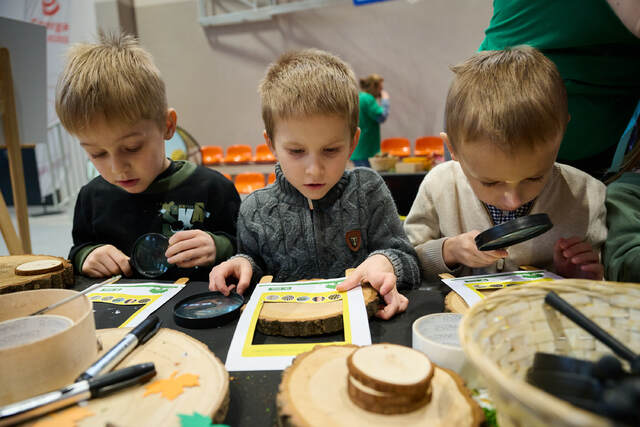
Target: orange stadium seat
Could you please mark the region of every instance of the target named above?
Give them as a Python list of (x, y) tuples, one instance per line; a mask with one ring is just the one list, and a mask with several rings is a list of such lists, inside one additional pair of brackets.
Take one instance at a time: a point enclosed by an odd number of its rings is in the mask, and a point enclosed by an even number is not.
[(432, 166), (442, 162), (444, 159), (444, 141), (438, 136), (424, 136), (416, 139), (415, 144), (415, 156), (424, 156), (428, 157), (432, 159)]
[(247, 163), (252, 161), (252, 151), (250, 145), (240, 144), (232, 145), (227, 148), (226, 156), (224, 158), (224, 162), (230, 164)]
[(258, 189), (265, 187), (265, 179), (264, 174), (255, 172), (246, 172), (237, 174), (235, 177), (235, 181), (234, 181), (237, 191), (241, 194), (248, 194)]
[(218, 164), (222, 161), (223, 157), (223, 151), (222, 147), (218, 146), (201, 146), (202, 161), (203, 165), (211, 165)]
[(269, 148), (267, 144), (261, 144), (256, 147), (256, 154), (253, 160), (257, 163), (275, 163), (276, 159), (275, 157)]
[(415, 156), (444, 155), (444, 149), (443, 140), (438, 136), (424, 136), (416, 139), (415, 144)]
[(274, 172), (270, 172), (268, 176), (267, 183), (270, 184), (274, 183), (276, 179), (276, 176)]
[(408, 138), (386, 138), (381, 143), (381, 151), (388, 154), (399, 157), (406, 157), (411, 155), (411, 144)]
[(222, 173), (224, 177), (233, 182), (233, 180), (231, 176), (232, 175), (230, 175), (227, 173)]

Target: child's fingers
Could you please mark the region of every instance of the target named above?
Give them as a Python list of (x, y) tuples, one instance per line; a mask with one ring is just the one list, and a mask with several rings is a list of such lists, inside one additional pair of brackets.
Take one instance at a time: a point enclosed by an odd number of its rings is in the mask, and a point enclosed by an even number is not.
[(83, 271), (91, 277), (102, 277), (111, 276), (108, 270), (101, 262), (95, 261), (85, 261), (85, 265), (83, 265)]
[(394, 316), (398, 311), (399, 307), (399, 302), (394, 299), (392, 301), (376, 312), (376, 317), (380, 318), (384, 320), (387, 320)]
[(588, 278), (595, 280), (602, 280), (604, 276), (604, 269), (602, 263), (593, 263), (591, 264), (585, 264), (580, 266), (580, 270), (586, 272), (591, 274)]
[[(244, 260), (247, 262), (240, 263), (239, 267), (236, 271), (239, 273), (237, 277), (239, 277), (238, 282), (237, 288), (236, 292), (241, 295), (243, 294), (245, 290), (249, 287), (251, 278), (253, 272), (251, 266), (248, 261)], [(233, 290), (233, 287), (229, 288)]]
[(564, 250), (574, 245), (583, 241), (585, 239), (575, 236), (572, 237), (566, 239), (564, 238), (557, 239), (559, 240), (555, 243), (558, 245)]
[(363, 274), (357, 269), (356, 269), (342, 282), (337, 286), (336, 290), (340, 292), (347, 291), (354, 288), (358, 286), (362, 283), (363, 278)]
[(395, 274), (389, 273), (383, 273), (381, 276), (381, 283), (378, 289), (379, 294), (383, 296), (387, 295), (388, 293), (396, 288), (396, 278)]
[(589, 252), (591, 253), (595, 253), (590, 243), (588, 242), (581, 242), (571, 246), (571, 247), (567, 248), (562, 251), (562, 255), (566, 258), (571, 258), (578, 255)]
[(212, 291), (218, 291), (228, 296), (230, 292), (230, 288), (226, 284), (226, 279), (230, 274), (227, 263), (223, 263), (213, 268), (209, 276), (209, 289)]
[(571, 263), (579, 265), (583, 264), (587, 264), (596, 263), (599, 261), (599, 256), (591, 250), (590, 251), (581, 253), (570, 258)]
[(385, 300), (387, 304), (384, 308), (376, 312), (376, 316), (382, 319), (387, 320), (394, 316), (395, 314), (400, 313), (406, 311), (408, 304), (408, 299), (396, 291), (395, 291), (385, 296)]
[(131, 266), (129, 262), (129, 258), (121, 252), (118, 251), (118, 253), (110, 254), (110, 257), (117, 266), (120, 273), (121, 272), (126, 276), (131, 276), (133, 272)]
[(170, 245), (165, 252), (165, 256), (169, 259), (180, 253), (193, 249), (197, 248), (202, 246), (198, 239), (190, 238), (183, 240), (177, 241), (174, 243), (170, 243)]
[(195, 237), (199, 234), (203, 232), (202, 230), (181, 230), (172, 235), (169, 239), (169, 245), (173, 245), (181, 241), (191, 239)]

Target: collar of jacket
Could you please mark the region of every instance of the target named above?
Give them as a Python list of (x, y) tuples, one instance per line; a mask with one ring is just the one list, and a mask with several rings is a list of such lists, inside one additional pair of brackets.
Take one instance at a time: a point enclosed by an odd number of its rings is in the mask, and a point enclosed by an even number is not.
[[(278, 162), (275, 167), (276, 180), (275, 185), (277, 185), (279, 190), (279, 199), (293, 205), (298, 205), (308, 207), (309, 205), (308, 199), (303, 195), (292, 185), (287, 181)], [(312, 201), (314, 209), (321, 208), (332, 205), (337, 200), (341, 197), (349, 181), (349, 171), (345, 171), (340, 179), (329, 191), (322, 199)]]

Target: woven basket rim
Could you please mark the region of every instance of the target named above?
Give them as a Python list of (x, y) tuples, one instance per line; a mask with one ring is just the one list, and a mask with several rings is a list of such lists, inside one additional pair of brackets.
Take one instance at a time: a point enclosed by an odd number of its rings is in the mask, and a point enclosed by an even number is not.
[(559, 291), (578, 292), (599, 296), (603, 294), (618, 294), (630, 289), (640, 290), (639, 284), (611, 282), (597, 282), (581, 279), (565, 279), (533, 283), (504, 289), (497, 291), (487, 298), (473, 305), (463, 318), (459, 328), (460, 341), (466, 355), (483, 375), (488, 377), (521, 404), (526, 396), (526, 405), (530, 410), (542, 414), (551, 414), (555, 417), (560, 418), (573, 425), (597, 424), (610, 425), (609, 420), (598, 415), (574, 406), (521, 380), (505, 374), (494, 361), (485, 355), (480, 347), (471, 337), (472, 324), (475, 317), (480, 315), (484, 312), (489, 313), (508, 297), (516, 295), (523, 297), (538, 297), (543, 298), (549, 290)]

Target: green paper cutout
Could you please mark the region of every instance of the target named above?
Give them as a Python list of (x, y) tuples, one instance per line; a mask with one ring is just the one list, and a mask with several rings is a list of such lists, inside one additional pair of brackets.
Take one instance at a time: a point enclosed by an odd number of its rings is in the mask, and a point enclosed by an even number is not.
[(180, 419), (180, 423), (181, 427), (229, 427), (228, 425), (220, 424), (212, 424), (212, 421), (210, 417), (201, 414), (197, 412), (194, 412), (193, 415), (181, 414), (177, 414)]

